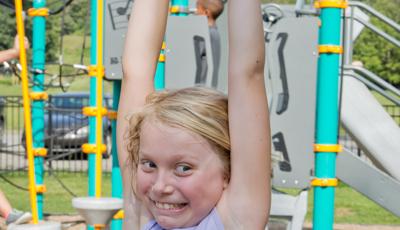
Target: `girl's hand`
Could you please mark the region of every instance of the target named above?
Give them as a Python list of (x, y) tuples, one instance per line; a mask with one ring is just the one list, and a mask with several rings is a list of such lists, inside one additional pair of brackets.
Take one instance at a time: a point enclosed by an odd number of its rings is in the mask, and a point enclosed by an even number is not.
[[(17, 53), (17, 55), (19, 55), (20, 49), (19, 42), (19, 38), (17, 34), (14, 39), (14, 43), (13, 48)], [(28, 50), (30, 45), (29, 42), (29, 41), (25, 36), (24, 38), (24, 46), (26, 50)]]

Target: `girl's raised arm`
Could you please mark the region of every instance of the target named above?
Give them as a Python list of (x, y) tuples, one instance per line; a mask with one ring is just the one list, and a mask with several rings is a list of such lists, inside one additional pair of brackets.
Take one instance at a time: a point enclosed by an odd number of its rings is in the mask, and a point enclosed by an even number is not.
[(264, 73), (265, 51), (260, 0), (230, 0), (228, 5), (229, 23), (229, 66), (228, 97), (229, 123), (231, 143), (231, 179), (228, 189), (225, 203), (229, 211), (245, 229), (264, 229), (268, 219), (270, 203), (270, 172), (271, 168), (270, 161), (271, 148), (270, 137), (269, 114), (264, 82)]
[[(18, 34), (14, 39), (14, 47), (7, 50), (0, 51), (0, 63), (11, 60), (12, 59), (17, 58), (19, 57), (20, 47), (19, 48)], [(25, 41), (24, 47), (25, 49), (29, 49), (29, 42), (27, 38), (25, 36), (24, 43)]]
[(153, 80), (165, 30), (169, 4), (169, 0), (135, 0), (133, 6), (127, 32), (123, 56), (123, 72), (124, 74), (122, 82), (117, 121), (117, 137), (118, 155), (123, 179), (124, 195), (125, 222), (123, 226), (133, 229), (139, 229), (138, 210), (134, 208), (136, 200), (132, 195), (132, 169), (127, 165), (128, 153), (126, 147), (126, 134), (129, 123), (126, 117), (131, 113), (138, 110), (144, 105), (146, 96), (150, 93), (154, 91)]

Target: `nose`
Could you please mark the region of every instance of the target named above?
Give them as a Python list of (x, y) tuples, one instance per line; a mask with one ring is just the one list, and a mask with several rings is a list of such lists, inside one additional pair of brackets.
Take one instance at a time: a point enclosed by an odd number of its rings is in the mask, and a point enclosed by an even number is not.
[(174, 189), (173, 185), (171, 185), (169, 175), (165, 173), (159, 173), (151, 188), (153, 193), (154, 193), (157, 195), (164, 195), (173, 193)]

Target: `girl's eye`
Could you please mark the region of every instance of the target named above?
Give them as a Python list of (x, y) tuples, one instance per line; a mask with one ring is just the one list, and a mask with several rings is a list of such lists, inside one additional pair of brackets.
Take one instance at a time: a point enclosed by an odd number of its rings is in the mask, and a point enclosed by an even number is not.
[(149, 172), (157, 167), (155, 163), (151, 161), (146, 160), (141, 162), (142, 168), (145, 172)]
[(189, 175), (192, 171), (192, 167), (191, 167), (187, 165), (179, 165), (176, 167), (176, 171), (178, 175)]

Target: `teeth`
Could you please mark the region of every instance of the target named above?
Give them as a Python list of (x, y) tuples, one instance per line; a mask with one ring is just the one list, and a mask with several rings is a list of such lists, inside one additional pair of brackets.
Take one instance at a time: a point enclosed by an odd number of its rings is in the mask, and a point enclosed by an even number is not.
[(171, 204), (167, 203), (155, 202), (155, 205), (157, 208), (169, 210), (178, 209), (182, 207), (184, 205), (180, 204)]

